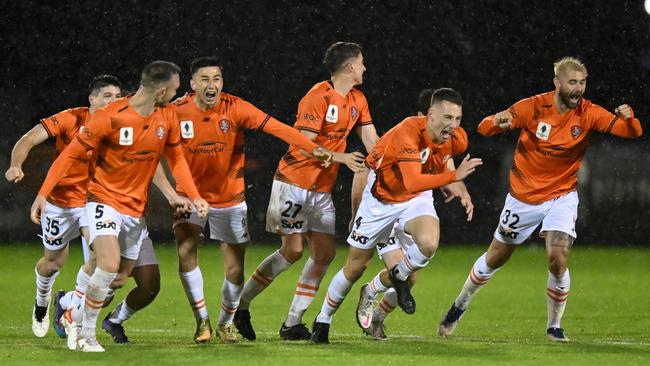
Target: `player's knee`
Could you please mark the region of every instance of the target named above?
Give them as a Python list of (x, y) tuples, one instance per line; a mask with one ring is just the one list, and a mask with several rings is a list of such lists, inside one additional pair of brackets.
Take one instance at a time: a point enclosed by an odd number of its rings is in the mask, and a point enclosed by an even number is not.
[(561, 253), (554, 253), (549, 255), (548, 262), (548, 267), (550, 272), (558, 276), (562, 274), (566, 271), (567, 267), (567, 257)]
[(356, 282), (363, 274), (367, 268), (367, 264), (359, 262), (348, 262), (344, 268), (344, 274), (347, 280), (352, 282)]
[(420, 251), (420, 252), (427, 257), (431, 258), (436, 253), (438, 246), (438, 238), (436, 237), (428, 237), (421, 239), (417, 244)]
[(302, 249), (287, 247), (281, 249), (280, 253), (283, 257), (284, 259), (290, 263), (294, 263), (298, 261), (302, 258), (303, 253)]

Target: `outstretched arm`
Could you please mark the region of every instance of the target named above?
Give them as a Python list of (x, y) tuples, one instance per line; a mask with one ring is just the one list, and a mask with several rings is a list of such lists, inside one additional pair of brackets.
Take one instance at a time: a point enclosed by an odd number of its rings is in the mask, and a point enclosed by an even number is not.
[(400, 162), (400, 166), (406, 190), (413, 193), (420, 192), (440, 187), (456, 181), (464, 180), (467, 176), (474, 172), (476, 168), (482, 164), (482, 160), (478, 158), (474, 158), (470, 159), (470, 155), (468, 154), (456, 171), (446, 171), (440, 174), (421, 174), (421, 163), (416, 161), (406, 161)]
[(5, 174), (5, 178), (9, 181), (16, 183), (22, 180), (24, 176), (22, 169), (22, 166), (32, 148), (47, 140), (49, 136), (45, 128), (40, 124), (35, 126), (17, 141), (12, 151), (10, 167), (8, 169)]
[(642, 127), (640, 121), (634, 117), (633, 109), (628, 104), (624, 104), (615, 109), (618, 118), (617, 118), (610, 123), (609, 132), (614, 135), (627, 138), (639, 138), (643, 133)]

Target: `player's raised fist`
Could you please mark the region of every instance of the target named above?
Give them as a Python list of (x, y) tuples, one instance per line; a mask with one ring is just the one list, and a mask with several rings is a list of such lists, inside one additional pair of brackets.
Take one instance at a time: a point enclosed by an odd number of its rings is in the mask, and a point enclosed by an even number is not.
[(12, 182), (16, 183), (22, 180), (24, 176), (24, 174), (21, 168), (19, 167), (12, 166), (7, 170), (5, 174), (5, 178), (9, 181), (14, 181)]
[(634, 118), (634, 113), (632, 109), (629, 105), (625, 104), (621, 105), (615, 109), (615, 113), (620, 117), (623, 119), (628, 120)]
[(494, 119), (494, 126), (500, 128), (504, 129), (508, 129), (511, 128), (512, 124), (513, 116), (511, 112), (506, 110), (495, 114)]

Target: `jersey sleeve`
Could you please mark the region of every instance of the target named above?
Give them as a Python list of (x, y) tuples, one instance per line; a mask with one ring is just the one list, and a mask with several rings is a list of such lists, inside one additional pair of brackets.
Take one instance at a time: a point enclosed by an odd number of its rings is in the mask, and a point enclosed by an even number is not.
[(268, 123), (271, 118), (270, 115), (262, 111), (252, 104), (243, 100), (237, 100), (234, 110), (234, 122), (238, 125), (245, 128), (253, 130), (263, 130), (265, 125)]
[(372, 118), (370, 114), (369, 108), (367, 100), (363, 94), (361, 94), (361, 98), (358, 112), (359, 116), (356, 122), (355, 127), (359, 127), (372, 124)]
[(454, 132), (451, 139), (451, 155), (454, 156), (460, 155), (466, 151), (468, 147), (468, 139), (466, 131), (462, 127), (458, 127)]
[(594, 105), (589, 108), (588, 120), (591, 129), (599, 132), (612, 134), (621, 137), (632, 138), (642, 136), (642, 128), (639, 120), (633, 117), (627, 120), (623, 119), (600, 106)]
[(414, 161), (420, 163), (419, 139), (418, 141), (419, 130), (404, 128), (390, 140), (393, 145), (396, 152), (395, 162), (399, 162)]
[(300, 102), (298, 108), (296, 119), (295, 128), (312, 132), (318, 134), (321, 129), (324, 115), (327, 111), (327, 104), (324, 98), (318, 94), (307, 94)]
[[(512, 125), (511, 129), (522, 128), (526, 126), (528, 122), (533, 119), (535, 104), (534, 99), (531, 97), (519, 101), (507, 109), (513, 116)], [(494, 126), (494, 114), (483, 119), (478, 128), (479, 133), (485, 136), (492, 136), (505, 131), (504, 129)]]
[(70, 127), (69, 125), (74, 123), (75, 119), (73, 115), (67, 110), (58, 113), (50, 117), (44, 118), (39, 123), (44, 127), (50, 138), (54, 138)]
[(53, 189), (63, 177), (75, 161), (86, 157), (87, 150), (93, 150), (110, 131), (111, 122), (109, 117), (105, 111), (99, 109), (90, 119), (86, 125), (77, 136), (62, 152), (52, 165), (39, 191), (39, 195), (46, 197), (50, 194)]

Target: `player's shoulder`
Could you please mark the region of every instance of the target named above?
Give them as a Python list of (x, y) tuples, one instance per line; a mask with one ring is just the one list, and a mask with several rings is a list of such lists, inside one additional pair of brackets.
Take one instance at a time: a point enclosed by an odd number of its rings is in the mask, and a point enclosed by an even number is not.
[(549, 92), (540, 93), (524, 99), (521, 101), (525, 101), (529, 103), (533, 106), (538, 108), (543, 107), (549, 108), (553, 107), (553, 99), (555, 92), (550, 90)]
[(72, 107), (74, 108), (69, 108), (59, 112), (47, 118), (54, 120), (58, 123), (73, 122), (81, 119), (82, 120), (86, 119), (89, 115), (89, 107)]
[(398, 142), (408, 136), (415, 136), (421, 133), (425, 129), (426, 121), (426, 116), (409, 116), (404, 119), (388, 131), (386, 134), (391, 136), (391, 138)]
[(350, 91), (351, 95), (356, 99), (358, 98), (359, 99), (365, 100), (366, 98), (364, 93), (359, 89), (355, 87), (353, 87)]
[(334, 92), (334, 88), (330, 81), (323, 81), (318, 83), (317, 83), (310, 88), (303, 98), (303, 100), (308, 99), (322, 99), (328, 96)]
[(169, 103), (172, 108), (179, 109), (184, 109), (190, 106), (191, 106), (192, 98), (194, 97), (195, 93), (185, 93), (185, 94)]

